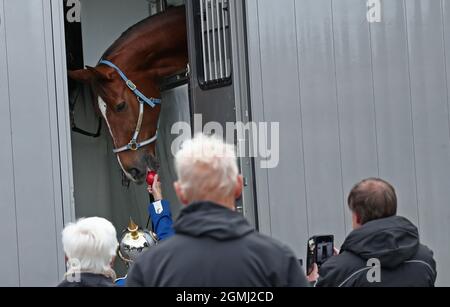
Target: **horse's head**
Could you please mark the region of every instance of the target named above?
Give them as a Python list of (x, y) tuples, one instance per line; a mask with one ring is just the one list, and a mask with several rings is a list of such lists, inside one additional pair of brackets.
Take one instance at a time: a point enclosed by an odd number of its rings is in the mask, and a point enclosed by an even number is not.
[[(129, 144), (133, 137), (137, 129), (140, 112), (140, 104), (136, 96), (129, 88), (114, 69), (104, 65), (100, 65), (94, 68), (90, 67), (86, 69), (69, 72), (69, 76), (73, 79), (89, 85), (93, 94), (94, 103), (95, 107), (107, 123), (114, 145), (116, 149), (121, 148)], [(154, 142), (149, 145), (143, 147), (136, 150), (127, 150), (116, 154), (117, 155), (120, 166), (129, 179), (136, 183), (143, 183), (146, 177), (148, 170), (157, 170), (159, 166), (155, 155), (156, 147)], [(160, 112), (160, 106), (158, 105), (153, 108), (145, 104), (142, 124), (137, 141), (139, 143), (151, 139), (156, 135), (158, 120)], [(160, 92), (156, 80), (150, 76), (143, 73), (130, 73), (127, 77), (131, 79), (142, 93), (148, 97), (160, 97)]]

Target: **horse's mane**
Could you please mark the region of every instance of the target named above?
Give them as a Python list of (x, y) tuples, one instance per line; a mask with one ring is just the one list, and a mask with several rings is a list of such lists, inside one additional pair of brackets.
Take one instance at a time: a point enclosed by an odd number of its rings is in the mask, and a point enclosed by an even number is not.
[(147, 28), (154, 20), (154, 19), (158, 18), (162, 15), (164, 15), (174, 11), (178, 9), (179, 11), (182, 7), (184, 10), (184, 6), (169, 6), (166, 11), (161, 12), (157, 14), (150, 16), (140, 21), (132, 26), (122, 33), (120, 37), (108, 48), (102, 56), (102, 58), (106, 58), (112, 54), (116, 49), (120, 48), (123, 44), (128, 42), (128, 41), (134, 34), (138, 32), (143, 28)]

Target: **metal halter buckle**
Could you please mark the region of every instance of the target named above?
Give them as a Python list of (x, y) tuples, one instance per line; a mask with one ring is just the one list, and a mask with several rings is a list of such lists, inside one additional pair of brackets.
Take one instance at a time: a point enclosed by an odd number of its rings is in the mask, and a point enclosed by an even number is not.
[(137, 151), (139, 148), (139, 146), (135, 140), (132, 140), (129, 144), (128, 146), (130, 150), (135, 151)]
[(126, 81), (126, 85), (130, 88), (130, 90), (134, 91), (138, 88), (137, 87), (131, 80), (127, 80), (129, 81)]

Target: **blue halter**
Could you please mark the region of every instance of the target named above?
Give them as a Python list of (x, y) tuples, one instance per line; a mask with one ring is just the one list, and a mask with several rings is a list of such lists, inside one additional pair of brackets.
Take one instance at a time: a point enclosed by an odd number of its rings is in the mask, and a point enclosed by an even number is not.
[(139, 116), (136, 129), (134, 134), (130, 142), (126, 145), (120, 148), (115, 149), (113, 152), (117, 154), (127, 151), (136, 151), (143, 147), (147, 146), (157, 141), (157, 134), (153, 137), (145, 141), (139, 143), (138, 140), (140, 132), (142, 125), (144, 113), (144, 105), (146, 104), (153, 108), (155, 108), (157, 104), (161, 104), (161, 99), (154, 98), (150, 98), (146, 97), (143, 93), (138, 90), (136, 85), (129, 79), (126, 76), (116, 65), (109, 61), (105, 60), (101, 60), (98, 64), (103, 64), (108, 66), (114, 69), (120, 76), (126, 84), (129, 89), (135, 94), (140, 105)]
[(106, 60), (101, 60), (98, 64), (103, 64), (108, 66), (114, 69), (120, 76), (124, 81), (129, 89), (136, 95), (139, 101), (139, 102), (143, 102), (147, 104), (151, 107), (154, 108), (157, 104), (161, 104), (161, 99), (154, 98), (150, 98), (146, 97), (143, 93), (138, 90), (136, 85), (129, 79), (127, 77), (122, 71), (121, 69), (111, 62)]

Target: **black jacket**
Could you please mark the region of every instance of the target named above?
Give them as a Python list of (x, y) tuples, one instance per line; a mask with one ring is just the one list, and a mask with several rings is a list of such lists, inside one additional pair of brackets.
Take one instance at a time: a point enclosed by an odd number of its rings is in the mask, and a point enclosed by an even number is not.
[(77, 288), (78, 287), (85, 287), (89, 288), (94, 287), (115, 287), (114, 283), (112, 279), (100, 274), (83, 273), (81, 274), (80, 275), (80, 281), (78, 282), (71, 282), (67, 281), (67, 279), (62, 282), (57, 286), (60, 287), (69, 288), (73, 287)]
[(299, 263), (294, 254), (288, 247), (269, 237), (256, 232), (242, 215), (218, 205), (211, 203), (196, 203), (185, 208), (174, 226), (176, 234), (171, 238), (143, 254), (132, 267), (127, 280), (127, 286), (164, 287), (266, 287), (307, 286), (306, 280)]
[[(406, 218), (396, 216), (388, 218), (372, 221), (364, 225), (350, 234), (341, 248), (340, 255), (330, 258), (319, 270), (320, 277), (316, 286), (321, 287), (433, 287), (436, 280), (436, 264), (433, 258), (433, 252), (425, 246), (420, 244), (417, 228)], [(376, 265), (376, 263), (367, 264), (370, 259), (377, 259), (381, 265), (380, 275), (382, 282), (368, 282), (376, 276), (376, 267), (367, 265)]]

